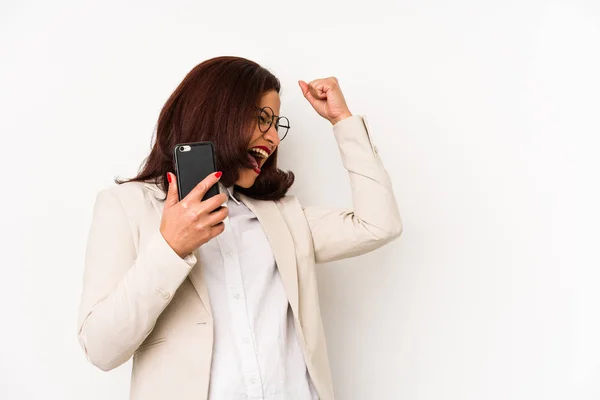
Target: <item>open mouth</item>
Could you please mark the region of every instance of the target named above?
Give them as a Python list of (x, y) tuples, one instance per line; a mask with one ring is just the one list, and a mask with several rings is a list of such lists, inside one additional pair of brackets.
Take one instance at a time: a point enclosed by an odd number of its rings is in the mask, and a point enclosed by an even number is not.
[(253, 165), (253, 170), (258, 174), (260, 173), (261, 167), (269, 156), (269, 149), (264, 146), (257, 146), (249, 149), (248, 152), (248, 156)]

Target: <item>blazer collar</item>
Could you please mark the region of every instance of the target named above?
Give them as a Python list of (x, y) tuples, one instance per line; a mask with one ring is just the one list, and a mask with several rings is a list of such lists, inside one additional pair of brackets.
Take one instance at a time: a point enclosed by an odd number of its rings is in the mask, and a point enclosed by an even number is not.
[[(235, 201), (239, 201), (247, 206), (255, 215), (261, 224), (271, 246), (286, 293), (288, 300), (294, 314), (298, 317), (298, 277), (294, 241), (283, 215), (275, 201), (269, 201), (257, 200), (240, 193), (228, 190), (230, 196)], [(190, 274), (190, 279), (206, 307), (210, 311), (210, 305), (205, 281), (201, 275), (201, 267), (198, 262)], [(161, 216), (165, 201), (158, 201), (166, 195), (156, 184), (148, 182), (143, 185), (153, 194), (152, 202), (160, 218)], [(227, 189), (221, 184), (220, 188), (222, 192)]]

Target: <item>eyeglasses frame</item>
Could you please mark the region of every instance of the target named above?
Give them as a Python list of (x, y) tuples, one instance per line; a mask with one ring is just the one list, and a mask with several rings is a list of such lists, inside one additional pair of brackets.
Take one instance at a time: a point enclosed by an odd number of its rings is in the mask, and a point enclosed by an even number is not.
[[(289, 119), (284, 116), (279, 116), (274, 114), (274, 110), (268, 106), (263, 107), (257, 107), (255, 108), (261, 112), (257, 117), (259, 130), (263, 133), (267, 133), (272, 126), (275, 120), (277, 121), (275, 124), (279, 137), (278, 127), (283, 127), (287, 129), (284, 135), (279, 140), (280, 142), (284, 140), (288, 133), (291, 127), (289, 123)], [(265, 130), (261, 129), (261, 124), (260, 119), (261, 115), (265, 109), (269, 109), (273, 117), (270, 122), (269, 127)], [(280, 125), (279, 122), (283, 117), (287, 121), (287, 125)]]

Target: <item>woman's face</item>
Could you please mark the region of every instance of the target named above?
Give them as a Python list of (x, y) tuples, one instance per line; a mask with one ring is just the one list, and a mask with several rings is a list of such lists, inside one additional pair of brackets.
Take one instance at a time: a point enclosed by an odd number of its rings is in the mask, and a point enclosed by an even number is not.
[[(254, 131), (248, 147), (248, 157), (256, 161), (254, 169), (249, 168), (245, 168), (240, 171), (239, 179), (234, 183), (238, 186), (245, 188), (251, 187), (260, 173), (260, 168), (265, 162), (270, 155), (274, 152), (280, 141), (276, 127), (274, 122), (267, 132), (263, 133), (259, 128), (258, 119), (255, 117)], [(262, 96), (259, 108), (266, 107), (270, 107), (273, 111), (275, 115), (280, 115), (280, 99), (279, 94), (273, 90)], [(259, 115), (260, 111), (256, 110), (257, 118)]]

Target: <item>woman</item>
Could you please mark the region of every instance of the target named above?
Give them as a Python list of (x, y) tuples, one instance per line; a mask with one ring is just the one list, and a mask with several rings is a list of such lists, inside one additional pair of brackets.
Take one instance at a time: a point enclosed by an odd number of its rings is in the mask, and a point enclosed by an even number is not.
[[(98, 193), (87, 247), (84, 286), (80, 307), (79, 340), (90, 362), (104, 370), (111, 370), (133, 357), (131, 399), (334, 399), (318, 299), (315, 264), (356, 256), (377, 249), (400, 235), (402, 226), (390, 180), (371, 141), (365, 119), (351, 114), (335, 77), (298, 83), (305, 97), (319, 115), (330, 121), (351, 182), (354, 210), (333, 210), (301, 206), (296, 198), (286, 194), (295, 177), (277, 168), (277, 148), (289, 129), (285, 117), (280, 116), (280, 83), (274, 75), (254, 62), (238, 57), (219, 57), (201, 63), (188, 74), (163, 107), (158, 122), (155, 144), (138, 177)], [(178, 200), (172, 153), (176, 143), (208, 141), (214, 142), (218, 172), (207, 177), (185, 199)], [(220, 195), (201, 202), (204, 194), (215, 183), (220, 187)]]

